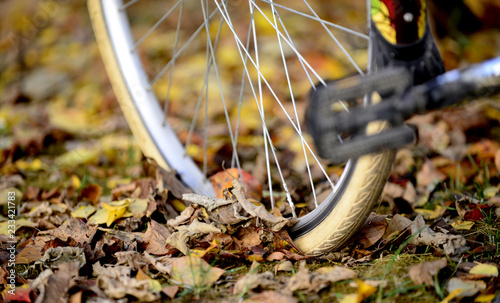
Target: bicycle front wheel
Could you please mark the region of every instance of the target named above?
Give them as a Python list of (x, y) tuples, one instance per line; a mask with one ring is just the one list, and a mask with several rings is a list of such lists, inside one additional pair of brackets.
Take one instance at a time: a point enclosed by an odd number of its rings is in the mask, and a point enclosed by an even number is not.
[[(200, 194), (213, 196), (214, 192), (206, 177), (225, 161), (238, 169), (251, 170), (255, 163), (265, 163), (265, 173), (261, 174), (271, 204), (289, 203), (292, 210), (302, 208), (299, 221), (290, 231), (295, 243), (304, 253), (315, 255), (339, 248), (362, 224), (379, 198), (392, 164), (393, 152), (365, 156), (349, 162), (341, 167), (332, 167), (316, 156), (301, 122), (306, 102), (307, 90), (317, 82), (327, 86), (326, 77), (338, 78), (353, 72), (364, 73), (364, 67), (370, 62), (367, 50), (370, 41), (365, 33), (368, 13), (364, 3), (340, 3), (333, 9), (335, 1), (294, 1), (242, 0), (156, 1), (88, 0), (92, 23), (105, 66), (121, 108), (144, 154), (156, 160), (162, 168), (175, 170), (185, 184)], [(368, 132), (377, 132), (383, 127), (382, 123), (370, 125)], [(353, 29), (335, 24), (337, 19), (347, 24), (354, 23)], [(349, 108), (340, 101), (337, 105)]]

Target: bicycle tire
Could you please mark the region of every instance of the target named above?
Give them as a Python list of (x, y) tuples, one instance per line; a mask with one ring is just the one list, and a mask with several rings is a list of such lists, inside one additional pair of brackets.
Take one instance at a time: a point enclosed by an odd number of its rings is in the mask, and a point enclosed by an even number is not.
[[(339, 248), (355, 233), (368, 216), (373, 207), (378, 201), (391, 169), (395, 152), (389, 151), (380, 154), (363, 156), (355, 161), (349, 161), (342, 175), (334, 190), (319, 207), (304, 217), (299, 218), (299, 222), (289, 230), (295, 243), (302, 252), (309, 255), (320, 255)], [(176, 164), (176, 160), (169, 159), (158, 146), (158, 139), (154, 137), (147, 125), (147, 119), (140, 114), (131, 89), (126, 83), (124, 67), (118, 62), (116, 50), (117, 46), (113, 44), (111, 36), (118, 34), (112, 31), (117, 28), (106, 14), (104, 6), (115, 1), (103, 0), (87, 0), (94, 31), (105, 67), (117, 98), (126, 119), (144, 154), (156, 160), (163, 168), (168, 169), (172, 168), (178, 170), (178, 167), (172, 167), (172, 163)], [(212, 195), (211, 189), (206, 186), (201, 188), (197, 185), (193, 186), (190, 180), (186, 180), (183, 176), (199, 175), (199, 171), (191, 166), (192, 161), (186, 160), (189, 165), (187, 172), (180, 172), (182, 180), (196, 192), (203, 194)], [(376, 122), (369, 126), (369, 132), (375, 132), (386, 126), (382, 123)], [(174, 145), (180, 144), (177, 138), (171, 138)]]

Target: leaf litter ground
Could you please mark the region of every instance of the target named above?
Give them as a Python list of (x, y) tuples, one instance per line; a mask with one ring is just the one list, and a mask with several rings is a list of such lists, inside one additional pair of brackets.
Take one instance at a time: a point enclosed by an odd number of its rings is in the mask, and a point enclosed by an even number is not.
[[(218, 174), (211, 179), (220, 197), (214, 200), (192, 195), (173, 175), (159, 169), (151, 159), (143, 159), (118, 109), (101, 63), (83, 4), (58, 4), (56, 13), (42, 6), (34, 8), (25, 1), (6, 1), (0, 22), (14, 34), (3, 47), (0, 118), (2, 122), (0, 200), (2, 215), (0, 222), (1, 252), (0, 282), (3, 300), (21, 302), (113, 302), (123, 298), (127, 301), (175, 301), (322, 302), (400, 301), (437, 302), (494, 302), (499, 283), (498, 270), (500, 247), (500, 204), (499, 183), (500, 161), (499, 134), (500, 108), (495, 100), (486, 100), (464, 107), (413, 118), (410, 122), (419, 128), (420, 140), (418, 146), (400, 151), (381, 203), (362, 228), (342, 250), (320, 257), (306, 257), (295, 248), (286, 231), (286, 226), (294, 223), (285, 204), (270, 213), (266, 212), (267, 200), (252, 175), (259, 177), (256, 171), (244, 178), (246, 192), (230, 170), (224, 171), (215, 159), (226, 159), (223, 148), (212, 152)], [(484, 29), (459, 40), (451, 34), (442, 37), (439, 42), (448, 68), (489, 58), (491, 49), (500, 49), (499, 31)], [(19, 213), (16, 220), (15, 296), (9, 294), (8, 207), (8, 192), (15, 193)], [(31, 21), (43, 8), (49, 17), (46, 25), (38, 27)], [(493, 1), (485, 1), (472, 7), (475, 14), (483, 6), (498, 8)], [(301, 201), (307, 201), (298, 182), (295, 193)], [(250, 121), (243, 128), (253, 129)]]

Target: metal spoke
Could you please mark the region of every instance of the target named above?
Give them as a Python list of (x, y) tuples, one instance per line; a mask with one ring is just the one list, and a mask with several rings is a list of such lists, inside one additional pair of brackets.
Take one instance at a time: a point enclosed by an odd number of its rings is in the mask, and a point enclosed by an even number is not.
[[(356, 31), (339, 25), (325, 20), (320, 18), (317, 16), (312, 16), (302, 12), (290, 8), (283, 5), (278, 4), (274, 3), (273, 5), (275, 6), (294, 13), (301, 16), (314, 20), (326, 25), (336, 28), (340, 30), (356, 36), (360, 37), (364, 39), (369, 40), (369, 36), (365, 34)], [(267, 3), (272, 3), (272, 1), (266, 0), (258, 0)]]
[[(358, 72), (360, 75), (364, 75), (364, 73), (354, 60), (352, 57), (343, 46), (340, 42), (326, 26), (324, 23), (321, 23), (322, 26), (329, 35), (334, 41), (348, 59)], [(314, 15), (315, 16), (319, 19), (319, 17), (317, 14), (309, 4), (307, 0), (303, 0), (306, 5)]]
[[(183, 45), (179, 50), (178, 52), (173, 54), (172, 58), (162, 69), (151, 82), (147, 88), (149, 90), (151, 90), (153, 85), (159, 80), (170, 67), (172, 63), (172, 61), (177, 59), (183, 52), (194, 40), (199, 34), (205, 26), (207, 22), (203, 22), (197, 29), (189, 38)], [(218, 10), (216, 8), (210, 15), (208, 19), (210, 20), (217, 14)]]
[[(278, 41), (284, 69), (293, 107), (295, 116), (297, 123), (300, 138), (303, 138), (302, 133), (300, 122), (297, 109), (293, 90), (291, 82), (289, 73), (281, 39), (278, 34), (277, 38)], [(309, 161), (307, 156), (307, 152), (305, 147), (304, 140), (301, 140), (301, 143), (304, 155), (307, 170), (310, 182), (311, 189), (313, 194), (314, 202), (315, 206), (318, 207), (317, 197), (311, 173)], [(275, 9), (274, 5), (271, 4), (273, 15), (274, 23), (277, 29), (278, 28), (277, 17), (279, 18), (278, 12)], [(285, 32), (287, 32), (283, 24), (282, 24)]]
[(164, 22), (164, 21), (176, 8), (179, 4), (183, 3), (183, 0), (179, 0), (170, 10), (161, 17), (159, 21), (158, 21), (142, 36), (135, 44), (132, 50), (130, 51), (136, 51), (137, 47), (157, 28), (160, 24)]
[(122, 11), (126, 10), (126, 9), (139, 1), (140, 0), (132, 0), (122, 6), (119, 10)]
[[(166, 99), (165, 97), (165, 102), (163, 114), (163, 123), (165, 126), (166, 120), (168, 107), (169, 107), (170, 96), (171, 86), (172, 86), (173, 74), (175, 67), (175, 61), (176, 60), (172, 59), (172, 65), (170, 71)], [(181, 0), (181, 5), (180, 7), (178, 20), (174, 45), (173, 53), (176, 53), (178, 44), (180, 29), (184, 4), (184, 0)]]
[[(290, 122), (292, 126), (299, 135), (298, 128), (293, 120), (286, 111), (283, 105), (272, 88), (263, 75), (261, 71), (257, 69), (257, 72), (262, 79), (262, 80), (269, 90), (273, 97), (277, 102)], [(229, 27), (233, 33), (233, 35), (238, 46), (238, 49), (240, 53), (240, 57), (243, 58), (242, 51), (247, 53), (246, 49), (244, 49), (243, 44), (234, 30), (233, 26), (229, 26)], [(312, 150), (312, 149), (308, 143), (303, 137), (303, 139), (307, 148), (317, 163), (321, 163), (317, 157)], [(332, 188), (335, 186), (322, 166), (320, 165), (319, 167), (325, 175)], [(256, 67), (255, 61), (248, 55), (248, 59), (253, 66)], [(260, 105), (257, 101), (258, 99), (254, 93), (259, 110), (260, 114), (263, 110)], [(247, 73), (247, 76), (251, 82), (251, 79), (249, 73)], [(247, 66), (245, 64), (243, 69), (248, 70)], [(219, 7), (218, 1), (215, 1), (216, 5)], [(265, 122), (262, 118), (262, 114), (260, 119)], [(223, 18), (227, 17), (223, 14)], [(228, 21), (226, 18), (226, 24)], [(252, 89), (253, 91), (253, 87), (251, 85)]]

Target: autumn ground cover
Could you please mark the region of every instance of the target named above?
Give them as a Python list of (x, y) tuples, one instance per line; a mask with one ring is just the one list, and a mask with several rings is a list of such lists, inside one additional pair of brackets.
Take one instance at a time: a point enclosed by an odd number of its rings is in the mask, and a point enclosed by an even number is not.
[[(290, 302), (440, 302), (495, 302), (499, 286), (500, 230), (500, 106), (497, 97), (413, 118), (409, 121), (419, 129), (418, 145), (400, 150), (381, 202), (361, 229), (341, 250), (319, 257), (304, 256), (294, 246), (285, 229), (293, 222), (284, 206), (268, 213), (263, 205), (253, 202), (262, 198), (259, 181), (246, 192), (232, 176), (236, 172), (222, 169), (222, 162), (228, 159), (226, 142), (211, 152), (212, 183), (229, 197), (214, 208), (211, 200), (193, 195), (182, 195), (189, 191), (172, 175), (160, 169), (149, 159), (144, 159), (118, 107), (98, 52), (85, 4), (80, 1), (1, 1), (0, 80), (0, 206), (2, 210), (0, 221), (1, 251), (0, 284), (3, 300), (15, 302), (115, 302), (119, 301)], [(467, 25), (454, 21), (453, 13), (439, 7), (441, 1), (435, 1), (433, 15), (439, 35), (438, 43), (448, 70), (500, 55), (500, 33), (494, 13), (500, 10), (496, 2), (486, 0), (468, 3), (462, 9), (470, 14)], [(294, 197), (306, 207), (308, 195), (299, 175), (294, 189)], [(317, 55), (317, 64), (342, 64)], [(249, 166), (261, 167), (255, 155)], [(250, 135), (253, 121), (248, 119), (246, 127)], [(248, 170), (259, 179), (260, 173)]]

